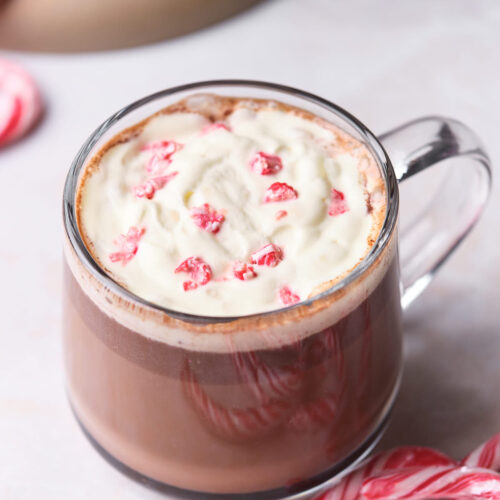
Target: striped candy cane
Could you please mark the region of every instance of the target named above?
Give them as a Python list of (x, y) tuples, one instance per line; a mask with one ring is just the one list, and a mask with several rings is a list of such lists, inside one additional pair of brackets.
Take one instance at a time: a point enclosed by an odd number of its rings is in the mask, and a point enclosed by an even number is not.
[(183, 373), (183, 383), (185, 392), (199, 414), (219, 436), (230, 439), (248, 439), (263, 435), (280, 425), (290, 410), (290, 406), (283, 401), (271, 401), (266, 404), (250, 408), (227, 408), (211, 399), (200, 385), (190, 369), (186, 367)]
[(500, 500), (500, 475), (490, 470), (478, 468), (470, 468), (462, 466), (430, 466), (384, 472), (365, 480), (361, 489), (361, 498), (369, 500), (395, 500), (399, 499), (422, 500), (433, 498), (464, 498), (475, 497), (491, 500)]
[(28, 73), (22, 68), (10, 61), (0, 58), (0, 147), (19, 138), (29, 131), (36, 123), (42, 114), (43, 108), (42, 98), (34, 81)]
[(500, 473), (500, 433), (499, 433), (476, 449), (462, 460), (462, 464), (471, 467), (480, 467), (495, 470)]
[(364, 481), (371, 476), (381, 472), (419, 467), (442, 466), (453, 466), (457, 463), (445, 455), (432, 449), (423, 447), (402, 447), (391, 450), (382, 452), (368, 459), (360, 465), (357, 469), (346, 476), (337, 484), (332, 488), (320, 496), (317, 500), (361, 500), (360, 491)]
[(233, 363), (240, 378), (247, 384), (249, 389), (254, 395), (259, 403), (263, 404), (275, 399), (280, 400), (287, 399), (298, 393), (302, 387), (302, 372), (296, 367), (287, 367), (279, 369), (270, 366), (262, 362), (254, 352), (245, 353), (239, 352), (233, 352), (232, 357)]
[[(317, 383), (318, 387), (324, 386), (320, 395), (298, 407), (289, 420), (287, 425), (293, 431), (315, 431), (322, 427), (331, 425), (339, 413), (346, 385), (344, 357), (341, 347), (338, 333), (331, 328), (319, 334), (314, 345), (315, 355), (321, 360), (317, 376)], [(308, 361), (302, 360), (301, 362), (304, 366)]]

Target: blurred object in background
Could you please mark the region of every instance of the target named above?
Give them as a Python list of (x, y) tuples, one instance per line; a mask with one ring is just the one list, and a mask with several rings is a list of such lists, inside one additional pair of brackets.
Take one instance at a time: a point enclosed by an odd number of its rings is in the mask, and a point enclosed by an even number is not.
[(5, 145), (17, 140), (31, 130), (38, 121), (42, 114), (43, 108), (42, 99), (36, 84), (29, 74), (22, 68), (13, 62), (0, 58), (0, 148)]
[(181, 35), (204, 27), (222, 20), (247, 8), (261, 0), (89, 0), (82, 1), (68, 0), (0, 0), (0, 48), (24, 50), (64, 52), (114, 49), (143, 44)]

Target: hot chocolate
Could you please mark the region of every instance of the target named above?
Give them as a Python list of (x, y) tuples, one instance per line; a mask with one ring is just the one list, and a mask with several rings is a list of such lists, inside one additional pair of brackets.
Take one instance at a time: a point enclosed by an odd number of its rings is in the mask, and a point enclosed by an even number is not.
[(184, 489), (216, 493), (245, 493), (292, 487), (307, 481), (319, 482), (368, 442), (383, 422), (394, 396), (400, 371), (400, 307), (395, 233), (365, 268), (332, 293), (327, 291), (354, 270), (374, 245), (385, 215), (385, 185), (369, 150), (345, 132), (307, 112), (272, 101), (195, 96), (177, 103), (114, 137), (86, 162), (75, 194), (76, 220), (90, 257), (123, 288), (107, 285), (84, 263), (69, 238), (66, 242), (64, 344), (69, 396), (79, 420), (96, 442), (117, 460), (146, 477)]
[(384, 185), (374, 161), (363, 146), (332, 125), (300, 110), (275, 102), (197, 95), (171, 106), (111, 140), (89, 164), (79, 192), (79, 223), (89, 249), (102, 267), (131, 292), (156, 304), (179, 311), (208, 316), (238, 316), (271, 310), (303, 300), (326, 288), (355, 267), (369, 251), (377, 237), (385, 215)]

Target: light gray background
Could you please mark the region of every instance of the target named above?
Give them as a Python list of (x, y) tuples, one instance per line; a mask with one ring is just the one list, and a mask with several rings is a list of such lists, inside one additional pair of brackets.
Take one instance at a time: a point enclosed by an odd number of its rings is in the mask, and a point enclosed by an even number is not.
[[(69, 164), (82, 142), (103, 119), (132, 100), (162, 88), (195, 80), (226, 77), (263, 79), (296, 86), (328, 98), (353, 112), (375, 132), (381, 132), (405, 121), (426, 114), (444, 114), (464, 121), (482, 137), (495, 165), (500, 161), (500, 2), (496, 0), (350, 0), (273, 0), (229, 21), (193, 35), (155, 45), (116, 52), (73, 55), (36, 55), (1, 53), (25, 64), (38, 80), (46, 97), (48, 112), (43, 124), (27, 140), (0, 152), (0, 300), (2, 305), (0, 335), (0, 498), (8, 500), (153, 499), (160, 497), (121, 476), (95, 453), (79, 431), (66, 403), (62, 376), (60, 334), (61, 254), (61, 189)], [(381, 446), (418, 444), (438, 447), (458, 458), (483, 439), (500, 430), (500, 336), (498, 325), (500, 306), (500, 204), (498, 183), (484, 218), (419, 301), (405, 315), (405, 375), (393, 419)]]

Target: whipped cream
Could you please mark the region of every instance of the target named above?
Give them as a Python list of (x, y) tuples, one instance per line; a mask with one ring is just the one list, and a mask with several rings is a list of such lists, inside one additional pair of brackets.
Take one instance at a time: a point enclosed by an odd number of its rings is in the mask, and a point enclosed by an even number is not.
[(365, 165), (373, 161), (361, 144), (329, 125), (271, 104), (259, 106), (241, 99), (224, 119), (214, 124), (206, 113), (181, 110), (156, 114), (123, 139), (117, 140), (96, 155), (82, 179), (79, 195), (79, 224), (87, 246), (101, 266), (117, 281), (133, 293), (149, 301), (173, 310), (208, 316), (226, 316), (243, 315), (272, 310), (304, 300), (338, 280), (355, 267), (367, 253), (377, 235), (383, 215), (380, 177)]

